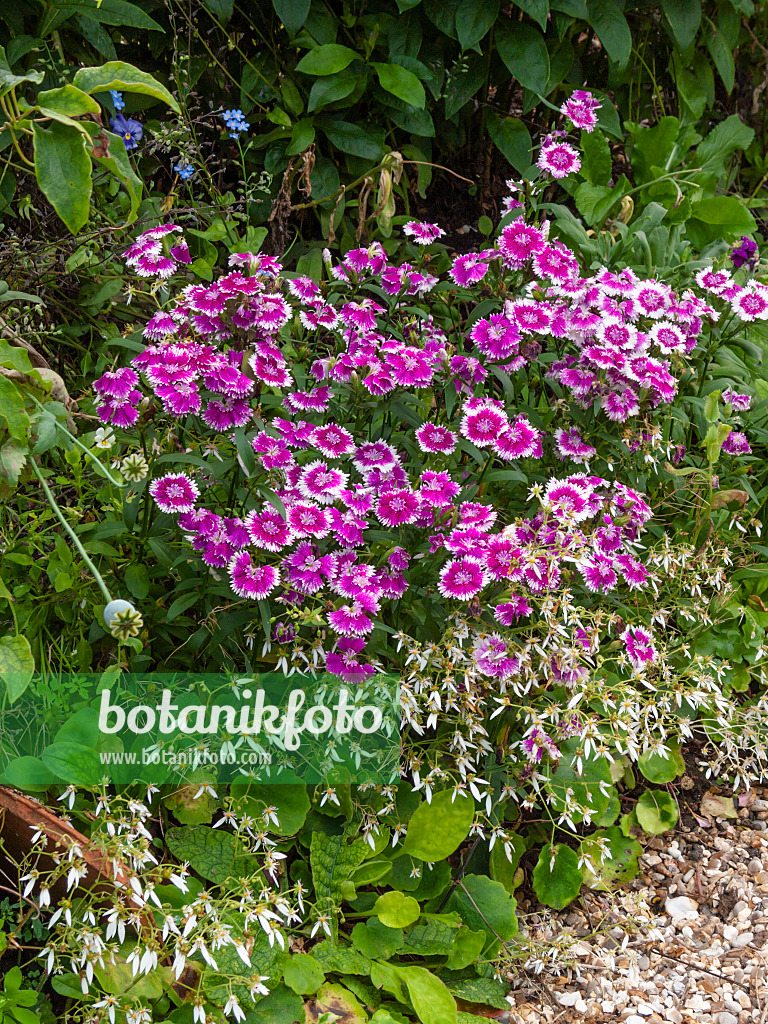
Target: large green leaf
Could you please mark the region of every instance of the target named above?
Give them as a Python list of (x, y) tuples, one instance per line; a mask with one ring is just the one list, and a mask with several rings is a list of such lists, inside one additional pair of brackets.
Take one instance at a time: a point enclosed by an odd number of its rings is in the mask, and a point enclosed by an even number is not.
[(344, 45), (333, 43), (329, 43), (313, 48), (296, 64), (296, 70), (308, 74), (321, 76), (334, 74), (345, 69), (351, 62), (359, 57), (357, 52)]
[[(592, 888), (609, 890), (612, 886), (629, 883), (638, 872), (638, 860), (643, 852), (641, 845), (633, 839), (624, 836), (620, 827), (614, 826), (604, 830), (596, 832), (581, 842), (581, 851), (588, 859), (589, 863), (584, 866), (583, 871), (585, 884)], [(610, 857), (602, 861), (600, 845), (597, 840), (602, 840), (607, 847)]]
[(532, 144), (530, 134), (524, 123), (516, 118), (502, 118), (495, 110), (488, 108), (486, 112), (486, 122), (491, 139), (507, 160), (520, 174), (524, 174), (532, 166), (531, 151)]
[(0, 448), (0, 478), (13, 488), (17, 486), (24, 466), (26, 463), (29, 452), (28, 444), (10, 437)]
[(705, 199), (692, 205), (690, 218), (686, 225), (687, 237), (697, 248), (701, 248), (709, 242), (719, 238), (732, 240), (743, 234), (751, 234), (756, 228), (754, 217), (741, 200), (736, 196), (718, 196)]
[(0, 97), (4, 96), (18, 85), (27, 82), (35, 84), (40, 84), (43, 80), (46, 74), (42, 71), (34, 71), (24, 74), (19, 75), (12, 72), (7, 60), (5, 48), (0, 46)]
[(239, 814), (247, 813), (255, 817), (261, 818), (266, 808), (271, 808), (271, 814), (269, 828), (270, 832), (285, 836), (295, 835), (301, 828), (311, 807), (306, 785), (278, 784), (274, 785), (234, 783), (230, 788), (230, 793), (235, 800)]
[(465, 925), (474, 931), (483, 931), (486, 935), (485, 954), (492, 958), (499, 947), (499, 941), (506, 942), (519, 930), (516, 912), (517, 903), (514, 897), (507, 893), (503, 885), (483, 875), (470, 874), (463, 877), (453, 892), (446, 906), (446, 911), (457, 911)]
[(378, 897), (372, 911), (385, 926), (393, 928), (404, 928), (414, 923), (420, 915), (420, 907), (417, 900), (397, 890), (391, 890)]
[[(166, 840), (168, 847), (178, 859), (189, 862), (192, 868), (204, 878), (217, 884), (221, 884), (229, 878), (241, 876), (250, 859), (242, 856), (242, 849), (234, 835), (221, 829), (213, 829), (205, 825), (189, 825), (167, 829)], [(251, 867), (256, 871), (256, 864), (251, 861)]]
[(458, 914), (429, 915), (425, 923), (415, 925), (406, 936), (403, 952), (413, 955), (427, 956), (438, 955), (442, 956), (448, 954), (460, 930), (473, 935), (468, 929), (461, 927), (461, 920)]
[(84, 226), (89, 217), (92, 182), (91, 174), (92, 164), (84, 135), (73, 126), (53, 122), (47, 130), (37, 123), (33, 124), (34, 140), (35, 172), (39, 187), (70, 231), (75, 234)]
[(513, 76), (526, 88), (537, 94), (545, 93), (550, 72), (548, 51), (543, 36), (539, 30), (532, 25), (525, 23), (510, 23), (507, 19), (498, 21), (496, 29), (496, 44), (500, 55), (504, 63)]
[(111, 90), (118, 90), (147, 95), (168, 104), (177, 113), (181, 113), (178, 104), (169, 91), (152, 76), (122, 61), (112, 61), (98, 67), (80, 68), (75, 75), (72, 84), (88, 94), (107, 92)]
[(315, 893), (316, 905), (320, 913), (333, 913), (342, 901), (344, 885), (354, 870), (364, 860), (366, 845), (361, 839), (349, 845), (345, 835), (329, 836), (316, 831), (312, 836), (310, 846), (310, 862)]
[(55, 776), (38, 757), (24, 756), (11, 760), (3, 773), (3, 783), (28, 792), (44, 792), (57, 781)]
[(294, 953), (286, 964), (284, 971), (284, 980), (286, 985), (299, 995), (310, 995), (318, 990), (325, 980), (325, 973), (321, 965), (313, 956), (306, 954)]
[(308, 113), (345, 98), (353, 92), (361, 77), (348, 68), (331, 76), (319, 77), (312, 85), (307, 105)]
[(30, 424), (29, 417), (25, 411), (25, 404), (23, 394), (7, 377), (0, 375), (0, 418), (6, 421), (8, 431), (11, 437), (23, 442), (29, 438)]
[(642, 794), (635, 808), (638, 822), (645, 832), (653, 834), (660, 834), (674, 827), (678, 820), (679, 814), (677, 804), (673, 796), (665, 790), (646, 790)]
[(349, 122), (339, 120), (325, 123), (321, 125), (322, 130), (334, 147), (345, 153), (373, 160), (380, 158), (383, 151), (383, 133), (373, 129), (366, 130), (360, 126)]
[[(551, 805), (555, 814), (559, 815), (570, 805), (572, 799), (579, 805), (591, 808), (591, 817), (597, 818), (604, 813), (608, 806), (612, 789), (612, 782), (608, 763), (604, 758), (583, 759), (583, 772), (578, 772), (580, 756), (578, 740), (570, 739), (560, 745), (561, 756), (556, 768), (550, 765), (544, 766), (542, 770), (549, 778), (547, 786), (551, 796)], [(583, 816), (579, 811), (571, 811), (571, 820), (578, 824), (582, 822)]]
[(669, 23), (673, 38), (681, 50), (687, 50), (693, 41), (700, 26), (702, 13), (701, 0), (661, 0), (661, 8)]
[(589, 133), (581, 131), (581, 147), (582, 157), (581, 174), (593, 185), (607, 186), (612, 173), (612, 165), (609, 144), (604, 134), (599, 131), (593, 131)]
[(617, 62), (622, 67), (628, 63), (632, 47), (631, 31), (621, 8), (614, 0), (587, 0), (588, 19), (610, 59)]
[(227, 21), (232, 17), (234, 6), (234, 0), (202, 0), (204, 6), (213, 16), (217, 18), (223, 23)]
[(413, 966), (409, 967), (389, 965), (405, 985), (417, 1015), (422, 1024), (457, 1024), (457, 1008), (455, 999), (442, 981), (423, 967)]
[(110, 25), (131, 27), (151, 31), (163, 31), (162, 27), (136, 4), (121, 0), (58, 0), (53, 6), (57, 12), (66, 12), (70, 14), (76, 14), (95, 22)]
[(583, 880), (582, 872), (578, 865), (579, 859), (578, 854), (571, 848), (563, 844), (552, 846), (548, 844), (541, 850), (537, 864), (533, 872), (533, 886), (541, 902), (556, 909), (562, 909), (578, 896)]
[(41, 92), (37, 95), (37, 103), (42, 113), (55, 118), (57, 114), (72, 118), (88, 114), (100, 114), (100, 106), (93, 98), (81, 90), (68, 84), (57, 88)]
[(304, 24), (310, 12), (311, 0), (272, 0), (273, 6), (278, 16), (290, 35), (294, 36)]
[(474, 802), (472, 798), (449, 790), (445, 790), (433, 795), (430, 803), (422, 802), (410, 819), (403, 847), (403, 851), (422, 861), (434, 862), (443, 860), (452, 854), (467, 836), (474, 817)]
[(733, 114), (714, 127), (697, 147), (695, 159), (697, 167), (700, 167), (703, 173), (714, 173), (719, 177), (724, 173), (726, 161), (735, 153), (750, 146), (754, 138), (754, 130), (743, 122), (738, 115)]
[(12, 704), (27, 688), (31, 680), (34, 670), (34, 661), (29, 641), (24, 635), (0, 637), (0, 678), (4, 682), (9, 701)]
[(706, 35), (706, 43), (713, 61), (728, 93), (732, 92), (735, 82), (735, 64), (733, 52), (719, 27), (710, 28)]
[(500, 7), (500, 0), (460, 0), (456, 12), (456, 29), (459, 41), (463, 49), (468, 49), (473, 47), (482, 40), (498, 18)]
[(421, 109), (425, 107), (426, 98), (423, 85), (413, 73), (396, 64), (373, 63), (375, 70), (382, 88), (411, 106)]
[(41, 754), (41, 759), (46, 767), (60, 779), (67, 784), (89, 787), (97, 786), (102, 780), (106, 773), (95, 750), (82, 744), (69, 742), (57, 742), (44, 749)]

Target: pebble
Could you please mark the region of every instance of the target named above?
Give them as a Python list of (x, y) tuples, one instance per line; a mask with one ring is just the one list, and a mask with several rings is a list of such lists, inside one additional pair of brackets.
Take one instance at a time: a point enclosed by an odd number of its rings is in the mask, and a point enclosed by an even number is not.
[(739, 1024), (739, 1017), (730, 1012), (724, 1011), (719, 1014), (717, 1019), (719, 1024)]
[(698, 906), (693, 900), (686, 896), (678, 896), (680, 897), (667, 898), (665, 904), (665, 912), (673, 918), (694, 919), (698, 917)]
[(751, 932), (743, 932), (733, 941), (732, 945), (736, 948), (742, 947), (752, 942), (754, 938), (754, 934)]

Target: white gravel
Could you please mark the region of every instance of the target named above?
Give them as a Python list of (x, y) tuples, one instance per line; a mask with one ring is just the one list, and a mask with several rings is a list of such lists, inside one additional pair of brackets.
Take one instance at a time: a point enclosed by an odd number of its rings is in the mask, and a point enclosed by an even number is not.
[(511, 1011), (499, 1018), (517, 1024), (536, 1024), (540, 1021), (570, 1024), (584, 1020), (636, 1024), (767, 1024), (768, 1008), (768, 790), (759, 788), (752, 807), (742, 809), (734, 822), (716, 818), (711, 829), (679, 827), (675, 832), (648, 840), (641, 862), (641, 874), (630, 887), (611, 894), (582, 890), (582, 900), (557, 913), (521, 898), (520, 909), (522, 930), (545, 947), (566, 937), (570, 968), (527, 970), (512, 979)]

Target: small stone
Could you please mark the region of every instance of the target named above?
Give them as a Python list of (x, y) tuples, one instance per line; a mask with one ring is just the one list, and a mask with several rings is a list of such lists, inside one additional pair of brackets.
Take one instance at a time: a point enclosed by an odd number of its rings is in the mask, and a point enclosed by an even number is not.
[(727, 942), (732, 943), (738, 938), (739, 934), (738, 929), (732, 925), (726, 925), (723, 929), (723, 937)]
[(647, 972), (650, 966), (650, 961), (648, 957), (642, 954), (638, 959), (638, 968), (641, 972)]
[(739, 913), (746, 909), (749, 909), (747, 904), (744, 900), (739, 900), (734, 906), (731, 913), (731, 917), (738, 917)]
[(728, 1011), (723, 1011), (717, 1016), (718, 1024), (739, 1024), (739, 1017)]
[(580, 995), (578, 991), (566, 992), (556, 996), (559, 1002), (562, 1006), (571, 1007), (580, 999)]
[(747, 945), (754, 939), (754, 934), (751, 932), (744, 932), (735, 939), (732, 944), (736, 949)]
[(673, 1007), (666, 1010), (665, 1015), (666, 1020), (670, 1022), (670, 1024), (683, 1024), (684, 1019), (682, 1013), (677, 1009)]
[(578, 998), (574, 1004), (574, 1011), (585, 1015), (588, 1007), (586, 1001), (582, 998)]
[(748, 874), (753, 876), (762, 871), (763, 867), (762, 861), (756, 858), (751, 859), (747, 866), (747, 870)]
[(624, 1024), (645, 1024), (644, 1018), (636, 1014), (632, 1014), (625, 1019)]
[(665, 904), (665, 912), (673, 919), (679, 918), (686, 919), (696, 919), (698, 916), (698, 906), (693, 900), (686, 896), (680, 896), (672, 898), (667, 898)]

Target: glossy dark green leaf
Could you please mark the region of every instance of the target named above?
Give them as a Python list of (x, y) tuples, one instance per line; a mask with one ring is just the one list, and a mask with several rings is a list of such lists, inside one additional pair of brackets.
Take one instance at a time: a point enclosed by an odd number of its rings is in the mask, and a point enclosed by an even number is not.
[(273, 6), (278, 16), (290, 35), (294, 36), (303, 26), (308, 16), (312, 0), (272, 0)]
[(480, 42), (486, 35), (498, 17), (500, 8), (500, 0), (460, 0), (456, 11), (455, 24), (459, 42), (463, 49), (470, 49)]
[(691, 45), (700, 27), (702, 14), (701, 0), (661, 0), (661, 8), (669, 24), (673, 39), (681, 50), (685, 50)]
[(501, 58), (512, 75), (526, 88), (537, 94), (545, 93), (549, 76), (549, 54), (542, 34), (535, 26), (525, 23), (512, 23), (506, 19), (499, 22), (496, 29), (496, 44)]
[(614, 0), (587, 0), (587, 8), (589, 21), (610, 59), (616, 62), (622, 67), (628, 63), (632, 47), (631, 31), (621, 8)]
[(486, 113), (486, 121), (489, 133), (493, 142), (503, 154), (512, 167), (522, 175), (531, 167), (532, 160), (531, 153), (532, 143), (529, 131), (523, 122), (516, 118), (501, 118), (495, 110), (488, 109)]
[(524, 11), (535, 21), (539, 24), (543, 31), (546, 31), (550, 6), (548, 0), (516, 0), (516, 6)]

